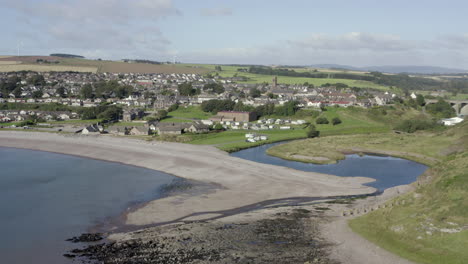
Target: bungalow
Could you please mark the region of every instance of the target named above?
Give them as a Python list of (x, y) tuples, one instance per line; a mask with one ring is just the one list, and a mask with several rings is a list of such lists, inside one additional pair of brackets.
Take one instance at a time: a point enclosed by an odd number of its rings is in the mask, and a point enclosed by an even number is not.
[(129, 130), (128, 134), (131, 135), (148, 135), (150, 134), (150, 130), (148, 128), (142, 127), (133, 127)]
[(156, 127), (156, 132), (160, 135), (172, 134), (173, 135), (178, 135), (182, 134), (184, 130), (184, 125), (183, 127), (182, 123), (158, 123)]
[(94, 135), (99, 134), (103, 131), (103, 127), (97, 124), (93, 124), (93, 125), (88, 126), (80, 130), (76, 131), (76, 133), (80, 133), (86, 135)]
[(186, 132), (195, 133), (204, 133), (209, 132), (209, 126), (205, 125), (202, 123), (193, 122), (186, 130)]

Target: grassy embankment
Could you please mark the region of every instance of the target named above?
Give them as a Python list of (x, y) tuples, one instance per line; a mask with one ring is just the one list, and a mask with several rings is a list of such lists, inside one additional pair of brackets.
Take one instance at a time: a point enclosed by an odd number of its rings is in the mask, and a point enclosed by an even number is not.
[(397, 134), (389, 133), (381, 134), (338, 136), (310, 139), (290, 143), (272, 148), (269, 153), (281, 156), (300, 155), (306, 157), (324, 156), (334, 160), (342, 158), (342, 151), (356, 148), (372, 152), (388, 153), (424, 163), (432, 167), (423, 176), (415, 191), (403, 195), (387, 202), (398, 205), (380, 209), (351, 221), (350, 225), (353, 230), (381, 247), (410, 260), (421, 263), (440, 264), (457, 264), (466, 263), (468, 256), (468, 191), (468, 121), (454, 127), (440, 132), (423, 132), (412, 134)]
[[(388, 208), (383, 208), (361, 217), (354, 219), (349, 223), (352, 229), (369, 240), (386, 249), (408, 259), (421, 263), (440, 264), (458, 264), (467, 263), (468, 257), (468, 201), (468, 121), (461, 125), (437, 136), (440, 137), (459, 138), (453, 141), (452, 150), (458, 149), (458, 153), (454, 153), (446, 156), (443, 161), (435, 165), (425, 174), (430, 182), (424, 185), (418, 186), (415, 191), (396, 198), (393, 202), (400, 201), (399, 205)], [(403, 205), (401, 201), (406, 201)]]
[[(349, 86), (353, 87), (370, 88), (388, 91), (389, 87), (384, 86), (368, 81), (352, 80), (348, 79), (326, 78), (309, 78), (299, 77), (281, 76), (277, 76), (278, 80), (278, 83), (285, 84), (302, 84), (306, 82), (315, 86), (320, 86), (327, 83), (343, 83)], [(272, 78), (275, 76), (269, 75), (255, 74), (243, 72), (238, 72), (237, 69), (247, 67), (233, 66), (227, 66), (221, 65), (222, 71), (216, 72), (222, 77), (234, 77), (234, 75), (245, 77), (247, 78), (247, 80), (239, 83), (264, 83), (262, 82), (272, 83)], [(181, 65), (192, 67), (196, 67), (214, 72), (217, 65), (203, 64), (183, 64)], [(313, 69), (302, 68), (295, 68), (294, 70), (300, 72), (309, 71)], [(356, 73), (357, 75), (361, 75), (366, 73)]]

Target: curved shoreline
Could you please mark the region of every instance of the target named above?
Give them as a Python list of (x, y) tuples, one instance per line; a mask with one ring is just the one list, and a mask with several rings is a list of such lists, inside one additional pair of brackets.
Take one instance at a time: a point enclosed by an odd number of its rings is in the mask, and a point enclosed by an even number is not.
[(223, 188), (211, 193), (202, 194), (194, 196), (185, 196), (181, 194), (152, 201), (128, 215), (126, 223), (132, 225), (145, 225), (166, 222), (199, 212), (208, 211), (220, 211), (232, 209), (267, 200), (294, 197), (319, 197), (368, 194), (373, 193), (376, 189), (362, 185), (373, 180), (362, 177), (341, 177), (318, 173), (305, 172), (283, 167), (257, 163), (233, 157), (211, 146), (194, 146), (186, 144), (163, 142), (147, 142), (139, 140), (101, 136), (62, 135), (55, 134), (9, 131), (0, 131), (0, 146), (46, 151), (103, 160), (152, 169), (184, 178), (209, 183), (219, 184)]

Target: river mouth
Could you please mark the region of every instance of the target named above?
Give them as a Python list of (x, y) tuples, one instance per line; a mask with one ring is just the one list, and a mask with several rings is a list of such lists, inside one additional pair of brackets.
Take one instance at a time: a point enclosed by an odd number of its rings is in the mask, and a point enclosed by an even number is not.
[(345, 159), (333, 164), (327, 164), (321, 165), (296, 161), (291, 161), (268, 155), (265, 151), (269, 148), (281, 144), (285, 142), (268, 144), (239, 151), (230, 154), (231, 156), (256, 162), (286, 167), (292, 168), (297, 170), (322, 173), (345, 177), (366, 177), (376, 180), (365, 185), (376, 188), (380, 192), (392, 187), (409, 184), (416, 181), (419, 176), (427, 170), (427, 166), (416, 162), (400, 158), (393, 157), (386, 155), (367, 153), (364, 155), (351, 154), (347, 155)]

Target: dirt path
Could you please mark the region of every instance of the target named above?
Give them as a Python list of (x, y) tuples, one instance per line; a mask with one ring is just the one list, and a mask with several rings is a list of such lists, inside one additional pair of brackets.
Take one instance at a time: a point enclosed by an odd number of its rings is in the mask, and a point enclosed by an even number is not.
[(357, 209), (370, 208), (374, 208), (378, 205), (394, 197), (411, 190), (412, 186), (406, 185), (387, 189), (382, 195), (369, 197), (363, 200), (357, 200), (350, 206), (336, 204), (331, 207), (332, 209), (328, 214), (330, 221), (322, 226), (321, 233), (326, 240), (335, 245), (330, 248), (331, 258), (345, 264), (415, 264), (415, 263), (400, 257), (378, 246), (352, 231), (348, 224), (349, 220), (357, 217), (356, 215), (352, 216), (343, 216), (341, 212), (353, 209)]

